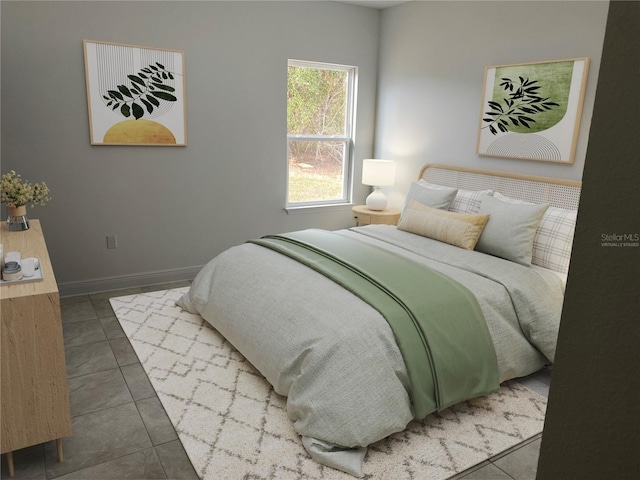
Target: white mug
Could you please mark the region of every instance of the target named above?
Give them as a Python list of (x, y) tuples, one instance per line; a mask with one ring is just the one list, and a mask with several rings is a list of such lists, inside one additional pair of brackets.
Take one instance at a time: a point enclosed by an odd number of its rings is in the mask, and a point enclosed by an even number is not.
[(30, 277), (34, 275), (36, 267), (36, 263), (34, 258), (26, 258), (21, 261), (21, 265), (22, 271), (24, 277)]
[(34, 262), (34, 266), (35, 270), (38, 270), (39, 268), (39, 259), (35, 257), (29, 257), (31, 258), (26, 258), (21, 261), (30, 260), (31, 260)]

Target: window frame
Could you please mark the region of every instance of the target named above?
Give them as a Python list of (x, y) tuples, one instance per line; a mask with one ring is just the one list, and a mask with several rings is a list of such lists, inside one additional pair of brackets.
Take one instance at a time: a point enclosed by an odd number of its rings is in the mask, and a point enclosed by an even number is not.
[[(354, 167), (353, 154), (354, 146), (358, 66), (311, 61), (288, 59), (287, 66), (287, 75), (289, 66), (308, 68), (342, 71), (347, 73), (347, 91), (344, 135), (321, 135), (289, 134), (287, 125), (286, 185), (285, 208), (288, 211), (315, 209), (319, 207), (324, 207), (348, 205), (352, 203), (353, 189), (353, 173)], [(321, 200), (289, 202), (290, 171), (289, 167), (291, 142), (295, 141), (322, 142), (344, 142), (342, 192), (342, 198), (337, 198)]]

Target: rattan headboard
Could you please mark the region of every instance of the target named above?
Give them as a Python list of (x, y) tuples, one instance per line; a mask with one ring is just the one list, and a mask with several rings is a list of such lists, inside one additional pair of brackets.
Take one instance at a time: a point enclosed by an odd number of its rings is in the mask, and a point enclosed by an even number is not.
[(491, 189), (507, 196), (535, 203), (546, 203), (556, 207), (570, 209), (577, 209), (581, 190), (581, 182), (578, 181), (485, 170), (438, 164), (427, 164), (421, 169), (419, 178), (431, 183), (469, 190), (478, 190)]

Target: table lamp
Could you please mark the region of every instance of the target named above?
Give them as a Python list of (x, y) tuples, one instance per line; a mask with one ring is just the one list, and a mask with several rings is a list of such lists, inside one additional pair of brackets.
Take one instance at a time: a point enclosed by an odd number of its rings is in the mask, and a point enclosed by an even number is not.
[(387, 205), (387, 198), (381, 190), (381, 186), (389, 186), (394, 184), (396, 165), (395, 161), (372, 159), (363, 159), (362, 182), (365, 185), (369, 185), (375, 187), (366, 200), (366, 207), (372, 210), (384, 210)]

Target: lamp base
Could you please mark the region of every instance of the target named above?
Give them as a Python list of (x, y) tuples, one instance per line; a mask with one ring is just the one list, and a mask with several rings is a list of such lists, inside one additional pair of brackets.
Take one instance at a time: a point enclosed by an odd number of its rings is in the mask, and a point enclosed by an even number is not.
[(387, 199), (383, 192), (381, 191), (381, 187), (375, 187), (372, 193), (367, 197), (366, 201), (366, 205), (370, 210), (374, 210), (378, 211), (383, 210), (387, 207)]

